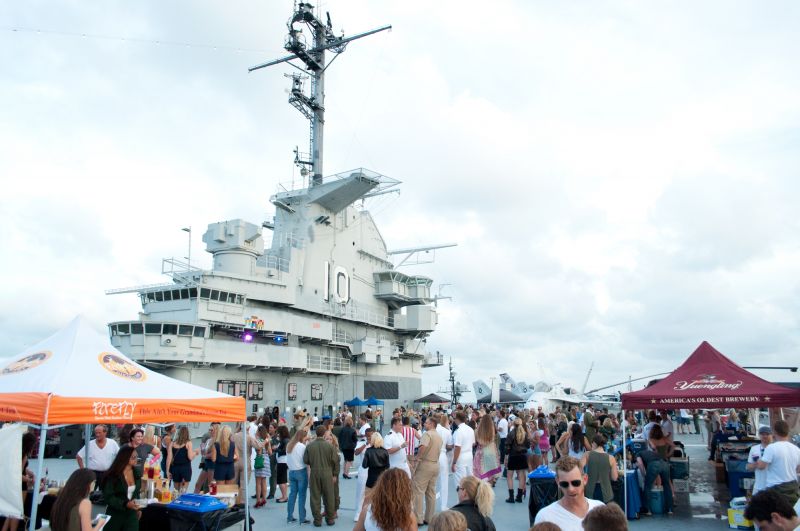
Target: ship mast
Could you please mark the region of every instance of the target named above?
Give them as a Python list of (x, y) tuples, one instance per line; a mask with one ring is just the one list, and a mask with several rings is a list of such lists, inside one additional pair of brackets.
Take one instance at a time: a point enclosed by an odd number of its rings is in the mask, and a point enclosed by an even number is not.
[[(348, 42), (392, 28), (388, 25), (348, 37), (334, 35), (330, 15), (326, 12), (325, 24), (313, 13), (314, 7), (308, 3), (301, 2), (295, 5), (294, 13), (287, 23), (289, 32), (284, 47), (291, 55), (248, 68), (249, 72), (266, 67), (287, 62), (305, 74), (296, 74), (288, 75), (292, 80), (289, 103), (304, 115), (310, 122), (310, 151), (307, 158), (295, 150), (295, 163), (304, 168), (310, 166), (311, 175), (310, 186), (322, 185), (323, 171), (324, 104), (324, 75), (327, 68), (338, 55), (343, 52)], [(303, 31), (304, 24), (313, 37), (312, 46), (308, 48)], [(311, 77), (311, 93), (307, 96), (304, 89), (304, 79)], [(328, 49), (335, 55), (326, 65), (326, 53)], [(289, 62), (298, 58), (305, 66), (301, 67)]]

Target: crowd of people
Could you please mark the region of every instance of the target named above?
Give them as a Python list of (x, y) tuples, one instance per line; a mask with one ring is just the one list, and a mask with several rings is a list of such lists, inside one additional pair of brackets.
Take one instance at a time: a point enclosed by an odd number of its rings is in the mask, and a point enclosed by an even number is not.
[[(509, 504), (522, 503), (526, 498), (527, 474), (554, 463), (559, 500), (538, 510), (533, 529), (627, 529), (627, 519), (613, 500), (612, 482), (618, 481), (622, 425), (620, 416), (590, 406), (549, 412), (488, 406), (472, 407), (457, 405), (455, 409), (394, 410), (384, 423), (383, 411), (369, 409), (358, 415), (345, 409), (332, 418), (319, 418), (300, 409), (286, 419), (277, 409), (233, 426), (213, 422), (195, 449), (187, 426), (165, 426), (158, 437), (153, 426), (120, 426), (115, 440), (104, 425), (95, 426), (86, 462), (82, 448), (77, 455), (78, 468), (65, 484), (51, 513), (51, 528), (55, 531), (87, 531), (103, 524), (92, 525), (88, 498), (95, 489), (102, 497), (111, 518), (104, 530), (137, 530), (141, 511), (137, 499), (145, 468), (159, 461), (162, 473), (179, 492), (213, 492), (216, 485), (238, 485), (238, 503), (247, 503), (244, 476), (255, 478), (254, 510), (261, 510), (269, 501), (285, 505), (286, 522), (335, 525), (340, 509), (339, 481), (356, 480), (354, 529), (360, 531), (429, 528), (433, 530), (495, 530), (492, 518), (496, 484), (505, 477)], [(758, 520), (763, 514), (757, 501), (763, 498), (778, 518), (795, 518), (772, 498), (775, 493), (791, 505), (797, 501), (796, 475), (800, 461), (800, 450), (788, 440), (788, 426), (780, 420), (771, 428), (760, 429), (761, 444), (753, 447), (748, 467), (756, 473), (755, 494), (770, 493), (755, 499), (749, 510)], [(668, 460), (675, 450), (674, 430), (669, 412), (653, 411), (626, 418), (630, 436), (644, 437), (648, 445), (634, 457), (645, 481), (643, 514), (648, 514), (649, 491), (658, 480), (664, 487), (666, 511), (673, 509)], [(676, 412), (676, 419), (692, 419), (678, 432), (700, 431), (696, 412)], [(456, 487), (457, 504), (450, 506), (450, 475)], [(200, 477), (192, 478), (192, 462), (199, 457)], [(24, 445), (23, 460), (33, 449), (32, 441)], [(713, 412), (706, 415), (714, 423)]]

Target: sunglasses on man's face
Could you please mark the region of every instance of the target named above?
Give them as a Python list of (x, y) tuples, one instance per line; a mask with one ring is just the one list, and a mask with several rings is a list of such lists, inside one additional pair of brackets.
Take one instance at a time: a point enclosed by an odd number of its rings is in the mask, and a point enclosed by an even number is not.
[(559, 487), (564, 488), (562, 489), (567, 489), (570, 485), (574, 487), (579, 487), (583, 484), (581, 479), (577, 479), (569, 482), (567, 481), (559, 481), (558, 483)]

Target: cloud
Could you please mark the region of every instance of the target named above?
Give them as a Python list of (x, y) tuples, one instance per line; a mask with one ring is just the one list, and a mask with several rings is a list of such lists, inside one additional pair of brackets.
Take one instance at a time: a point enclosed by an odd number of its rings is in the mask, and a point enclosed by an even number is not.
[[(435, 264), (410, 268), (443, 283), (440, 324), (429, 345), (454, 360), (463, 383), (505, 372), (529, 382), (545, 378), (580, 387), (593, 360), (590, 387), (673, 368), (705, 338), (741, 364), (784, 364), (798, 349), (797, 223), (800, 103), (800, 76), (796, 67), (798, 7), (788, 1), (764, 10), (718, 2), (690, 5), (478, 3), (380, 5), (361, 1), (326, 4), (336, 28), (351, 34), (391, 22), (394, 31), (352, 43), (330, 69), (326, 85), (326, 174), (364, 166), (403, 181), (402, 195), (380, 196), (367, 204), (390, 248), (455, 241), (458, 247), (437, 252)], [(300, 115), (285, 103), (286, 69), (275, 67), (247, 74), (247, 67), (279, 56), (291, 2), (229, 6), (114, 2), (101, 12), (78, 4), (14, 4), (3, 8), (12, 25), (115, 38), (77, 37), (61, 33), (1, 32), (0, 58), (7, 67), (0, 88), (0, 166), (0, 221), (6, 229), (0, 273), (14, 282), (3, 289), (4, 299), (16, 301), (0, 311), (1, 355), (12, 355), (82, 311), (98, 326), (137, 314), (135, 296), (106, 297), (104, 288), (159, 282), (160, 259), (186, 253), (185, 225), (194, 227), (193, 260), (210, 265), (198, 238), (208, 223), (238, 217), (257, 223), (272, 215), (268, 199), (278, 183), (293, 179), (292, 148), (304, 149), (309, 134)], [(425, 371), (426, 393), (444, 380), (444, 367)]]

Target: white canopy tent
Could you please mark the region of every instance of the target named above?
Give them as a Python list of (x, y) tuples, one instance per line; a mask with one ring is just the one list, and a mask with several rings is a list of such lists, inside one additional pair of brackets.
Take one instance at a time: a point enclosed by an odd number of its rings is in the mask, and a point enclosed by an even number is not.
[[(29, 348), (0, 370), (0, 420), (25, 423), (41, 429), (36, 477), (38, 482), (42, 475), (42, 463), (47, 430), (61, 425), (103, 423), (160, 423), (225, 421), (246, 422), (246, 406), (244, 398), (231, 396), (164, 376), (139, 365), (114, 348), (107, 337), (93, 329), (84, 318), (77, 317), (63, 329), (41, 342)], [(31, 530), (35, 524), (39, 489), (34, 489)], [(249, 522), (249, 507), (245, 499), (246, 517)], [(246, 466), (244, 481), (248, 482)]]

